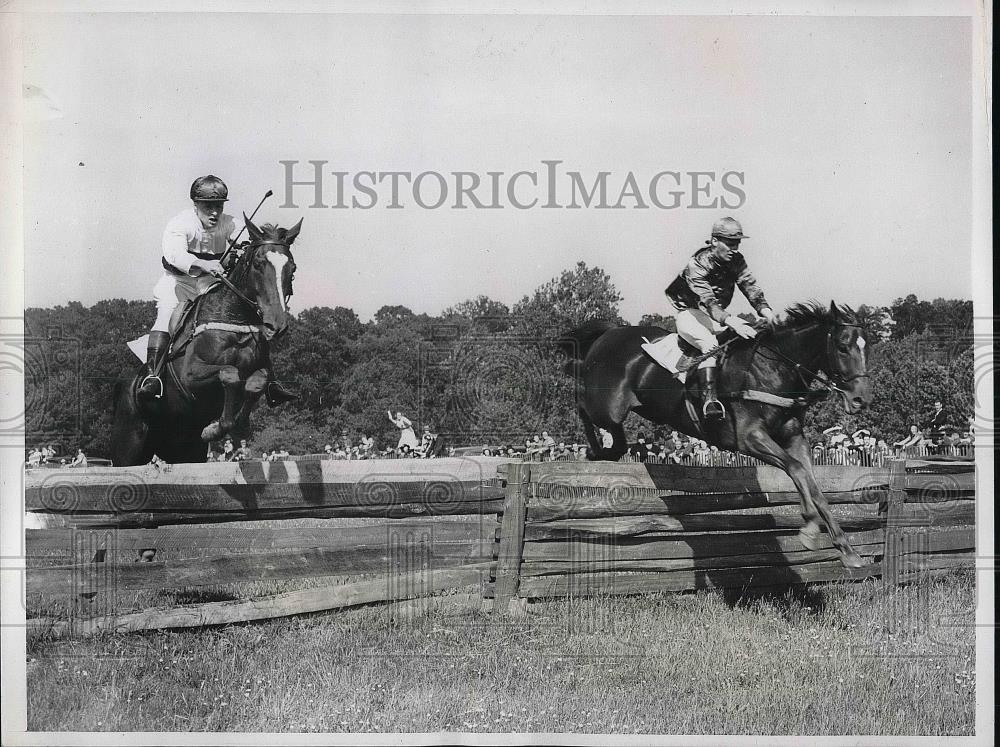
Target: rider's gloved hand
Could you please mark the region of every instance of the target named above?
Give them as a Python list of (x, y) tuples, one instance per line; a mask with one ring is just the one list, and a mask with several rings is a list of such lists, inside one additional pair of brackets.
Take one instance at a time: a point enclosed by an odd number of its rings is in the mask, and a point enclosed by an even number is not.
[(767, 321), (771, 321), (775, 319), (775, 314), (771, 308), (764, 306), (766, 307), (762, 307), (759, 313), (760, 317)]
[(752, 326), (736, 315), (731, 315), (725, 319), (725, 324), (742, 337), (747, 339), (754, 338), (758, 332)]
[(218, 260), (211, 260), (197, 259), (192, 262), (192, 266), (195, 266), (207, 273), (217, 276), (223, 274), (224, 270), (221, 264)]

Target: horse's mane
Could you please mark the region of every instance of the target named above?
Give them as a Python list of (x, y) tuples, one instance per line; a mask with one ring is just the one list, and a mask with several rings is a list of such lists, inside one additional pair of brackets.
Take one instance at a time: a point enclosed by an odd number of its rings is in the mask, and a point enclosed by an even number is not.
[(829, 307), (817, 301), (813, 300), (807, 302), (793, 304), (786, 309), (783, 315), (775, 318), (768, 327), (768, 332), (775, 333), (787, 330), (798, 329), (812, 325), (826, 326), (836, 323), (855, 324), (857, 320), (855, 311), (850, 306), (839, 306), (832, 302)]

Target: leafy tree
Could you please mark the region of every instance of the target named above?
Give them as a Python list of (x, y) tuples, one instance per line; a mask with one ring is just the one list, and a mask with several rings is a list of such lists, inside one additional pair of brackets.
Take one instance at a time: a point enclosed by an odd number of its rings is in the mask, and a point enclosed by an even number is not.
[[(269, 417), (269, 412), (265, 407), (257, 409), (251, 417), (253, 434), (251, 440), (254, 456), (259, 456), (262, 451), (280, 450), (285, 449), (294, 454), (314, 454), (322, 452), (325, 444), (333, 441), (336, 435), (316, 423), (315, 419), (310, 412), (299, 409), (281, 409), (280, 416)], [(237, 439), (244, 434), (233, 434)]]
[(272, 351), (272, 359), (279, 377), (289, 382), (300, 398), (296, 405), (313, 411), (333, 409), (340, 404), (341, 382), (353, 363), (351, 344), (363, 334), (364, 326), (353, 311), (344, 307), (313, 307), (304, 310), (290, 323), (288, 331)]
[(857, 308), (855, 313), (857, 322), (861, 325), (864, 337), (870, 344), (874, 344), (891, 339), (893, 335), (893, 329), (896, 324), (889, 309), (885, 307), (870, 306), (863, 304)]
[(567, 270), (536, 289), (532, 295), (523, 297), (514, 307), (513, 314), (517, 319), (517, 330), (522, 333), (548, 337), (577, 326), (590, 319), (606, 319), (623, 324), (619, 309), (622, 297), (611, 280), (610, 276), (598, 267), (590, 268), (583, 262), (578, 262), (572, 270)]
[(384, 305), (374, 314), (374, 319), (377, 324), (382, 324), (402, 321), (410, 318), (414, 316), (412, 311), (407, 307), (400, 305)]
[(491, 299), (484, 295), (480, 295), (474, 299), (466, 300), (446, 309), (442, 314), (442, 318), (450, 322), (462, 320), (468, 323), (463, 326), (463, 331), (467, 333), (471, 331), (489, 334), (494, 334), (506, 331), (511, 325), (511, 313), (509, 307), (502, 303)]
[(973, 308), (972, 302), (968, 300), (947, 300), (939, 297), (932, 302), (921, 301), (912, 293), (903, 298), (895, 300), (890, 308), (891, 314), (896, 323), (893, 330), (894, 339), (903, 339), (911, 335), (931, 331), (939, 336), (950, 337), (960, 336), (969, 330), (972, 322)]
[(658, 313), (644, 314), (637, 326), (652, 326), (662, 328), (668, 333), (676, 332), (676, 319), (672, 316), (665, 316)]

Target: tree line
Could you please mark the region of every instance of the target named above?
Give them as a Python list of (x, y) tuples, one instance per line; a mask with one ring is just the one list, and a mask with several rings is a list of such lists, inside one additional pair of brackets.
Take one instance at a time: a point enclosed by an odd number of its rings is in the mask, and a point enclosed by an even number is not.
[[(249, 432), (233, 435), (250, 438), (256, 451), (286, 448), (293, 453), (317, 453), (345, 432), (355, 440), (362, 434), (375, 437), (377, 449), (395, 444), (398, 432), (385, 413), (401, 411), (420, 428), (428, 424), (452, 446), (523, 444), (524, 439), (545, 430), (559, 441), (584, 442), (575, 406), (575, 382), (565, 374), (553, 341), (558, 334), (596, 317), (624, 323), (620, 311), (621, 295), (604, 270), (580, 262), (510, 306), (484, 296), (463, 301), (432, 317), (398, 305), (385, 305), (365, 322), (350, 308), (320, 306), (302, 310), (291, 320), (287, 334), (271, 347), (278, 377), (301, 396), (298, 401), (273, 409), (261, 404), (251, 419)], [(56, 443), (64, 454), (81, 446), (91, 457), (108, 454), (115, 380), (139, 364), (124, 343), (146, 333), (155, 314), (154, 302), (111, 299), (86, 307), (77, 302), (50, 308), (26, 308), (24, 357), (27, 446)], [(919, 300), (913, 294), (885, 306), (862, 306), (856, 310), (866, 331), (875, 400), (871, 408), (855, 416), (846, 416), (835, 397), (810, 411), (806, 433), (815, 441), (824, 429), (837, 424), (849, 431), (864, 427), (887, 438), (898, 438), (928, 413), (936, 399), (943, 402), (955, 426), (963, 427), (973, 410), (972, 301), (962, 300)], [(628, 434), (658, 432), (643, 420), (633, 416), (625, 423)], [(673, 330), (673, 318), (652, 313), (637, 321)]]

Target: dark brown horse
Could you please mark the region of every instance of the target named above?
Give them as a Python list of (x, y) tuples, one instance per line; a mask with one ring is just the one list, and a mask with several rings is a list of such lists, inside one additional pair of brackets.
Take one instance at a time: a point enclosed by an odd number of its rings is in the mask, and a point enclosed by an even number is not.
[[(785, 470), (800, 494), (804, 526), (799, 535), (803, 546), (816, 550), (824, 526), (847, 567), (864, 565), (832, 515), (813, 474), (809, 446), (803, 434), (803, 419), (808, 405), (834, 391), (842, 397), (845, 410), (853, 414), (871, 402), (872, 393), (866, 367), (864, 339), (851, 309), (810, 304), (790, 307), (782, 320), (771, 323), (752, 340), (738, 339), (730, 343), (719, 361), (719, 390), (728, 410), (724, 420), (703, 423), (698, 416), (700, 406), (689, 407), (688, 402), (700, 400), (693, 374), (685, 384), (649, 358), (640, 347), (645, 338), (663, 337), (665, 331), (652, 327), (623, 327), (605, 322), (590, 322), (560, 338), (559, 345), (570, 359), (568, 367), (579, 379), (578, 408), (590, 446), (589, 458), (616, 461), (628, 449), (622, 424), (630, 411), (654, 423), (666, 424), (725, 450), (743, 453)], [(596, 427), (612, 434), (613, 446), (604, 449)]]
[(140, 371), (119, 381), (115, 390), (115, 406), (111, 456), (114, 466), (125, 466), (149, 463), (154, 454), (169, 463), (206, 461), (206, 443), (215, 440), (246, 423), (268, 380), (266, 343), (286, 332), (295, 265), (290, 249), (300, 230), (301, 220), (290, 230), (266, 224), (258, 228), (244, 216), (251, 243), (234, 264), (226, 282), (220, 281), (196, 299), (174, 336), (162, 375), (163, 396), (147, 405), (139, 402), (135, 392), (144, 372)]

